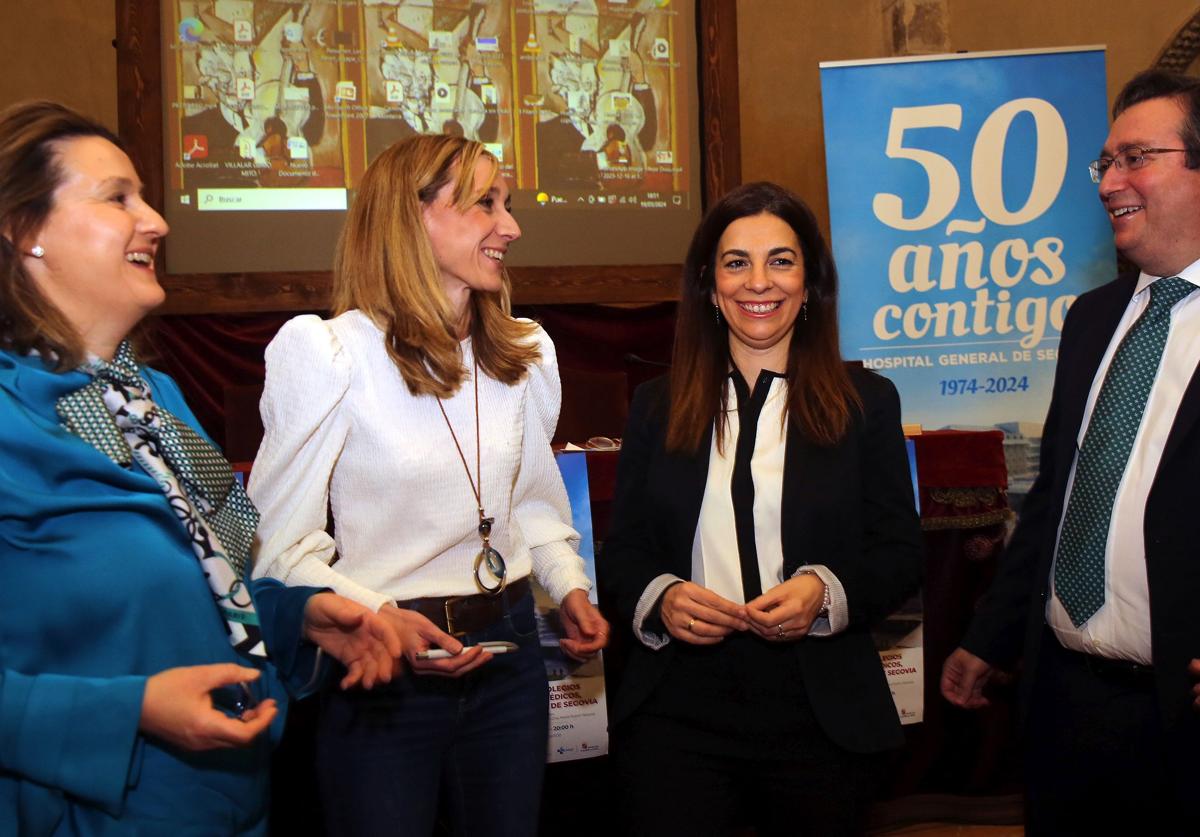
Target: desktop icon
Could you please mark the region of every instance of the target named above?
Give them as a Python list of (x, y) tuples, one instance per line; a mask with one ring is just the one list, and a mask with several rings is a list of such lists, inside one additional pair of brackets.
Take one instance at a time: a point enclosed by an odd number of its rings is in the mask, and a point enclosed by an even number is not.
[(200, 42), (205, 30), (204, 24), (198, 18), (192, 17), (186, 17), (181, 20), (179, 26), (179, 37), (182, 42), (192, 44)]
[(457, 50), (457, 40), (452, 32), (437, 30), (432, 30), (428, 32), (428, 45), (431, 50), (445, 52), (452, 52)]
[(208, 157), (208, 139), (207, 135), (201, 134), (185, 134), (182, 141), (183, 157), (184, 161), (203, 159)]
[(322, 27), (317, 30), (314, 39), (319, 46), (325, 49), (338, 48), (352, 48), (354, 44), (354, 33), (351, 31)]

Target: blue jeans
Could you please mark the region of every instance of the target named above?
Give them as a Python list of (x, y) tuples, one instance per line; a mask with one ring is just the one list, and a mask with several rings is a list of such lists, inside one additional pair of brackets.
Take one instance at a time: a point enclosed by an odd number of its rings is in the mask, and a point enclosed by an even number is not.
[(536, 833), (548, 735), (548, 685), (537, 633), (532, 595), (527, 595), (490, 628), (461, 638), (467, 644), (499, 639), (518, 643), (518, 652), (498, 655), (482, 667), (458, 679), (408, 674), (372, 691), (332, 689), (324, 696), (317, 738), (317, 772), (328, 834), (361, 837), (376, 835), (427, 837), (433, 832), (441, 801), (453, 834), (462, 837), (530, 837)]

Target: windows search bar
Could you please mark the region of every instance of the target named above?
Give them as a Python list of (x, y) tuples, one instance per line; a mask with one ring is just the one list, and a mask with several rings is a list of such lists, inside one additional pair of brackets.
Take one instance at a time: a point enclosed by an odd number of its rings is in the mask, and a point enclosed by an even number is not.
[(198, 210), (203, 211), (292, 211), (315, 210), (345, 210), (347, 206), (347, 190), (343, 188), (254, 188), (248, 189), (226, 188), (199, 188), (197, 192)]

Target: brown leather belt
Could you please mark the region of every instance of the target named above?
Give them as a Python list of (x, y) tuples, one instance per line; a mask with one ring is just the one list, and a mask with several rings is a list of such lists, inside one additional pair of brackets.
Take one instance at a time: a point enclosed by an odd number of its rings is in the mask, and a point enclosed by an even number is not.
[(453, 636), (460, 636), (486, 629), (502, 618), (508, 608), (519, 602), (531, 590), (528, 575), (506, 586), (502, 593), (495, 595), (479, 594), (463, 596), (437, 597), (427, 597), (396, 601), (396, 607), (418, 611), (439, 628)]

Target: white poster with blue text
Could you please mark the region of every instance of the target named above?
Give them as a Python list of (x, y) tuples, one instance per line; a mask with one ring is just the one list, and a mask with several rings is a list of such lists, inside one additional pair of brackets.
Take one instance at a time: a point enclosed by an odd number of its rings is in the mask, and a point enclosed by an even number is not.
[(891, 378), (900, 390), (905, 421), (926, 427), (998, 427), (1005, 432), (1011, 488), (1023, 491), (1035, 475), (1042, 427), (1050, 395), (1061, 328), (1068, 307), (1079, 294), (1114, 277), (1115, 257), (1109, 225), (1086, 167), (1097, 156), (1107, 133), (1104, 50), (1091, 48), (822, 63), (821, 70), (832, 243), (841, 281), (842, 352)]

